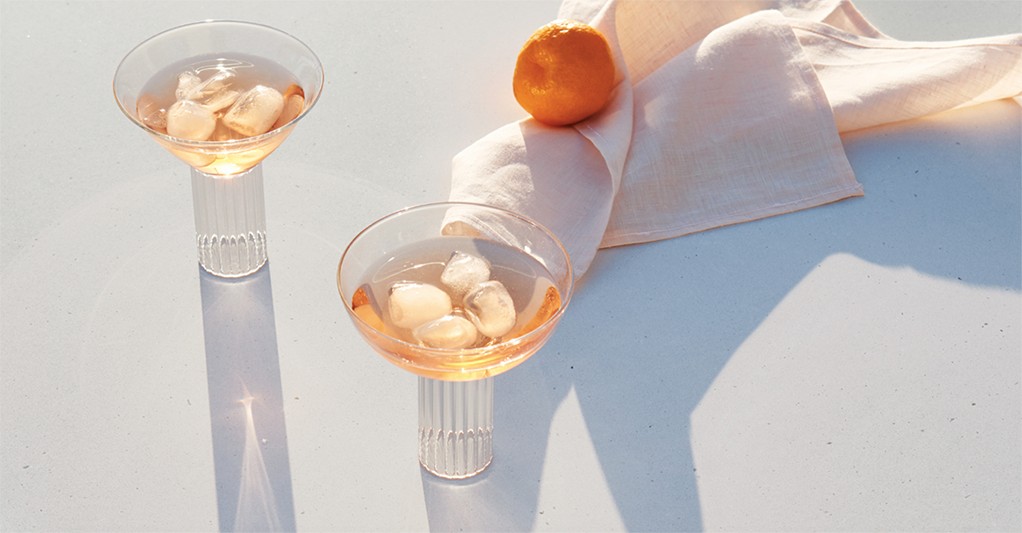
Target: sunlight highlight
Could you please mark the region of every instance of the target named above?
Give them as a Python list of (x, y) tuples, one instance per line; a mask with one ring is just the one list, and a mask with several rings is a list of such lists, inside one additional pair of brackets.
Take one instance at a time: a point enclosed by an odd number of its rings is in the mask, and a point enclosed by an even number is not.
[(283, 531), (274, 496), (255, 427), (252, 405), (256, 399), (248, 391), (246, 386), (243, 399), (238, 401), (245, 406), (246, 420), (246, 432), (240, 479), (240, 485), (233, 531)]

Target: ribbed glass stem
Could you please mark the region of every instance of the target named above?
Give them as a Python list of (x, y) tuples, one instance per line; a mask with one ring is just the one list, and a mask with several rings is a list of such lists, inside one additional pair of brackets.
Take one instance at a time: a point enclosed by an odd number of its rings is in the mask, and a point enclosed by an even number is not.
[(487, 467), (492, 459), (493, 401), (493, 377), (472, 381), (459, 382), (435, 380), (419, 376), (419, 461), (428, 471), (440, 477), (452, 479), (466, 478), (477, 474)]
[(192, 168), (191, 173), (199, 265), (212, 274), (223, 277), (242, 277), (258, 270), (267, 261), (266, 238), (266, 225), (262, 171), (260, 164), (245, 172), (226, 176), (210, 175)]

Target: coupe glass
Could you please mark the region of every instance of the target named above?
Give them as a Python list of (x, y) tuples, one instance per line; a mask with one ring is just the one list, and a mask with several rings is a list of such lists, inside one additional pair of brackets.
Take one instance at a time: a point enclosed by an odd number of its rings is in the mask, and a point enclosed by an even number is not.
[[(141, 43), (126, 55), (117, 68), (113, 83), (114, 95), (123, 113), (162, 146), (191, 167), (193, 202), (199, 263), (207, 271), (220, 277), (242, 277), (258, 270), (267, 260), (265, 210), (261, 161), (281, 144), (317, 101), (323, 87), (323, 68), (318, 58), (305, 44), (284, 32), (260, 24), (232, 21), (204, 21), (167, 30)], [(267, 132), (242, 139), (197, 141), (176, 137), (148, 126), (139, 115), (139, 99), (155, 76), (169, 76), (171, 83), (175, 82), (179, 73), (166, 71), (173, 65), (201, 61), (210, 69), (223, 68), (254, 57), (288, 71), (304, 93), (304, 103), (293, 119)]]
[[(455, 479), (471, 477), (482, 471), (492, 461), (493, 401), (493, 377), (524, 362), (544, 344), (555, 329), (572, 295), (573, 273), (569, 258), (559, 241), (545, 228), (521, 215), (493, 207), (462, 203), (436, 203), (402, 209), (373, 223), (356, 236), (342, 255), (337, 272), (338, 289), (355, 327), (374, 350), (396, 365), (419, 376), (419, 461), (424, 468), (437, 476)], [(482, 345), (459, 349), (433, 348), (409, 338), (392, 322), (387, 322), (391, 281), (417, 277), (423, 269), (442, 270), (453, 249), (482, 257), (490, 263), (491, 280), (499, 280), (513, 271), (524, 276), (503, 282), (515, 296), (516, 325), (509, 333)], [(422, 253), (423, 260), (409, 260), (404, 254), (410, 247)], [(453, 297), (456, 311), (460, 302)]]

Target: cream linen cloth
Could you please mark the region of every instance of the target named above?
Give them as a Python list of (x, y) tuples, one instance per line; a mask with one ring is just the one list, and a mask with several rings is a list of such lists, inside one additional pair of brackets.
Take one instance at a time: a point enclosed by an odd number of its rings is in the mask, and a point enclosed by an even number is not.
[(567, 0), (557, 16), (587, 22), (606, 35), (616, 59), (616, 86), (607, 107), (589, 119), (570, 127), (549, 127), (529, 118), (499, 128), (453, 158), (451, 199), (494, 205), (527, 215), (549, 228), (568, 249), (577, 277), (586, 271), (598, 248), (659, 240), (812, 207), (863, 194), (844, 153), (839, 132), (918, 117), (965, 106), (1022, 94), (1022, 35), (934, 43), (897, 41), (878, 32), (847, 0), (739, 1)]

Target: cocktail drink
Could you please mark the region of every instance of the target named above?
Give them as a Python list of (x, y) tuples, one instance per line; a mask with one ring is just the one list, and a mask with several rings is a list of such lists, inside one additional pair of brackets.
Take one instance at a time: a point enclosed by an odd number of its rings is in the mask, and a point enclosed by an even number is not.
[(192, 185), (199, 262), (205, 270), (222, 277), (241, 277), (258, 270), (267, 260), (265, 213), (261, 161), (281, 144), (318, 99), (323, 86), (323, 69), (317, 57), (307, 46), (284, 32), (258, 24), (229, 21), (205, 21), (175, 28), (152, 37), (129, 52), (118, 67), (114, 79), (114, 93), (121, 110), (157, 142), (191, 167)]
[(460, 203), (439, 203), (408, 208), (384, 217), (359, 233), (344, 252), (338, 268), (338, 289), (353, 322), (366, 341), (389, 361), (419, 376), (419, 461), (429, 471), (444, 478), (464, 478), (480, 473), (492, 460), (493, 377), (520, 364), (537, 351), (552, 334), (570, 298), (574, 281), (570, 261), (559, 241), (543, 227), (522, 216), (493, 207)]

